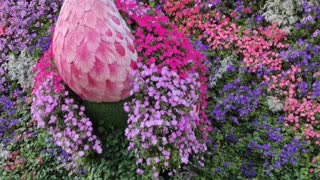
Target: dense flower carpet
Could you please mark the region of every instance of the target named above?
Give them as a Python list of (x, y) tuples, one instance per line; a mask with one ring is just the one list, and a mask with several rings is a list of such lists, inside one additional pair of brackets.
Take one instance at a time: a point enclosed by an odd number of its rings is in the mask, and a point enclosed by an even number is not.
[(315, 180), (320, 178), (320, 4), (317, 0), (22, 0), (1, 0), (0, 5), (0, 179), (143, 179), (248, 179)]

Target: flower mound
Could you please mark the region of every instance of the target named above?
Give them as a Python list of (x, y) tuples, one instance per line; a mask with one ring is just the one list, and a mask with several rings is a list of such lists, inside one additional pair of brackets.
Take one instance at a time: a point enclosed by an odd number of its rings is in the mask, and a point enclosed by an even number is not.
[(33, 92), (34, 97), (31, 109), (31, 113), (39, 128), (46, 128), (53, 137), (56, 145), (61, 147), (68, 153), (72, 155), (72, 159), (75, 163), (80, 158), (90, 154), (86, 151), (91, 151), (93, 150), (98, 153), (102, 153), (101, 143), (93, 133), (93, 129), (91, 121), (85, 116), (84, 111), (85, 109), (76, 104), (74, 99), (68, 97), (69, 93), (64, 86), (58, 73), (52, 63), (52, 48), (50, 48), (40, 60), (35, 69), (38, 71), (36, 78), (34, 91)]
[[(137, 159), (137, 163), (142, 165), (144, 169), (138, 169), (137, 173), (147, 175), (151, 172), (156, 179), (159, 175), (159, 172), (163, 169), (175, 172), (182, 163), (187, 164), (191, 157), (198, 158), (200, 153), (206, 151), (206, 146), (199, 136), (206, 140), (208, 131), (210, 131), (209, 123), (204, 112), (206, 105), (206, 72), (207, 72), (202, 55), (193, 48), (190, 42), (183, 34), (179, 32), (178, 27), (170, 23), (168, 18), (160, 10), (151, 10), (149, 7), (142, 4), (137, 4), (133, 1), (119, 1), (117, 3), (119, 9), (128, 19), (128, 23), (138, 28), (134, 29), (135, 43), (139, 55), (138, 62), (138, 69), (134, 76), (137, 76), (132, 93), (135, 94), (133, 100), (129, 103), (125, 105), (125, 109), (129, 114), (128, 127), (126, 130), (126, 135), (130, 142), (129, 149), (133, 151)], [(139, 11), (134, 11), (131, 9), (139, 9)]]
[[(125, 132), (126, 136), (131, 142), (129, 146), (129, 150), (133, 150), (136, 154), (138, 159), (136, 164), (150, 166), (156, 177), (158, 172), (163, 167), (166, 169), (177, 169), (181, 163), (187, 164), (191, 155), (206, 151), (206, 145), (197, 140), (197, 128), (196, 123), (199, 118), (195, 108), (193, 106), (199, 98), (199, 94), (198, 90), (201, 84), (199, 82), (199, 75), (196, 73), (190, 74), (184, 79), (180, 78), (177, 73), (173, 72), (166, 66), (159, 68), (152, 64), (148, 67), (139, 63), (133, 90), (131, 93), (143, 95), (143, 98), (135, 98), (130, 102), (125, 104), (125, 110), (129, 113), (128, 126)], [(139, 169), (138, 173), (143, 173), (143, 170)]]

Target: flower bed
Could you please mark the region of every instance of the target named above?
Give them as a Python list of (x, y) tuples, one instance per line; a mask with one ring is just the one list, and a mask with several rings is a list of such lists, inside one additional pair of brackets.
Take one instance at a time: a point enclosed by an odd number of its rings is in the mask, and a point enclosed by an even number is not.
[[(132, 32), (122, 36), (120, 25), (116, 31), (106, 31), (106, 36), (113, 38), (102, 40), (112, 45), (115, 39), (115, 52), (126, 55), (126, 47), (131, 53), (137, 52), (138, 58), (130, 60), (127, 80), (117, 87), (121, 89), (131, 88), (130, 97), (116, 103), (101, 102), (97, 103), (84, 100), (63, 81), (75, 77), (65, 78), (59, 72), (68, 65), (62, 63), (56, 66), (53, 45), (54, 27), (60, 13), (71, 13), (63, 18), (80, 18), (82, 12), (90, 12), (89, 0), (79, 4), (79, 9), (67, 9), (63, 4), (73, 0), (31, 0), (4, 0), (0, 6), (0, 179), (164, 179), (320, 179), (320, 101), (319, 97), (320, 83), (320, 3), (313, 0), (257, 1), (185, 0), (181, 1), (169, 0), (127, 0), (105, 1), (110, 9), (119, 11), (121, 17), (115, 17), (117, 13), (108, 12), (112, 17), (104, 22), (116, 25), (123, 23), (118, 18), (122, 18)], [(93, 87), (109, 90), (116, 94), (115, 81), (103, 88), (91, 84), (96, 81), (81, 76), (81, 67), (76, 78), (88, 81), (88, 93), (96, 92)], [(110, 68), (107, 73), (117, 74), (119, 69), (124, 67), (127, 56), (123, 56), (118, 68), (113, 64), (93, 71)], [(106, 52), (113, 53), (112, 46), (106, 46)], [(89, 41), (88, 49), (82, 48), (89, 52), (94, 44)], [(92, 24), (95, 20), (88, 21), (87, 16), (83, 20)], [(69, 32), (59, 31), (61, 37)], [(72, 56), (63, 50), (61, 55)], [(94, 58), (106, 57), (103, 53)], [(134, 42), (129, 41), (127, 37), (133, 38)], [(116, 57), (115, 53), (108, 57)], [(116, 42), (117, 38), (124, 41)]]

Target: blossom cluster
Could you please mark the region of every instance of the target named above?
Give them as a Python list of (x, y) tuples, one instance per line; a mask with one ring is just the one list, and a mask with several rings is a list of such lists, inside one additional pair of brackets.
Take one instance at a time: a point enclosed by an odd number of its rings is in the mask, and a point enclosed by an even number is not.
[(36, 63), (36, 59), (35, 61), (31, 56), (26, 54), (26, 50), (23, 50), (17, 58), (13, 54), (8, 57), (8, 62), (7, 62), (3, 64), (4, 70), (8, 71), (7, 72), (8, 79), (12, 81), (17, 80), (21, 87), (25, 89), (30, 89), (33, 87), (34, 75), (32, 71)]
[(264, 166), (266, 175), (270, 175), (273, 172), (280, 169), (284, 166), (289, 165), (296, 165), (300, 159), (303, 155), (308, 153), (310, 151), (306, 147), (307, 142), (303, 142), (303, 140), (296, 137), (289, 141), (285, 140), (281, 128), (284, 120), (284, 116), (280, 116), (277, 120), (273, 120), (274, 127), (266, 120), (271, 118), (264, 115), (263, 119), (266, 121), (258, 124), (256, 120), (253, 125), (259, 138), (255, 138), (256, 140), (251, 141), (248, 147), (248, 155), (252, 156), (257, 155), (263, 158), (265, 162), (264, 161)]
[(57, 18), (57, 14), (64, 0), (19, 0), (18, 2), (15, 0), (5, 0), (0, 3), (0, 52), (2, 61), (9, 52), (18, 53), (26, 48), (31, 53), (34, 49), (38, 39), (36, 37), (41, 35), (47, 31), (51, 26), (47, 27), (48, 23), (53, 25)]
[[(231, 44), (237, 40), (238, 27), (234, 24), (230, 22), (230, 18), (225, 16), (219, 11), (214, 10), (214, 16), (210, 14), (210, 11), (206, 10), (209, 6), (209, 9), (218, 5), (220, 2), (216, 2), (213, 6), (214, 1), (208, 4), (202, 3), (197, 0), (195, 6), (193, 1), (185, 1), (179, 2), (170, 0), (164, 2), (163, 8), (166, 13), (174, 17), (175, 22), (179, 24), (179, 27), (186, 37), (190, 36), (191, 34), (196, 36), (200, 40), (205, 39), (210, 45), (214, 49), (229, 49)], [(198, 33), (203, 32), (205, 33)]]
[(21, 118), (16, 118), (15, 115), (19, 107), (17, 106), (17, 102), (25, 102), (24, 99), (25, 99), (22, 93), (22, 91), (16, 90), (12, 92), (9, 91), (11, 87), (6, 87), (5, 89), (0, 96), (0, 113), (1, 111), (0, 120), (0, 141), (6, 148), (10, 143), (14, 142), (14, 138), (16, 135), (16, 131), (15, 129), (25, 120)]
[(58, 73), (56, 68), (52, 65), (52, 46), (44, 55), (36, 67), (38, 71), (36, 78), (36, 85), (33, 94), (34, 97), (31, 108), (31, 113), (36, 123), (38, 128), (46, 128), (53, 137), (55, 144), (63, 149), (68, 153), (72, 155), (72, 159), (75, 163), (80, 158), (89, 155), (90, 151), (94, 151), (98, 153), (102, 153), (101, 141), (94, 135), (92, 123), (89, 118), (85, 117), (85, 107), (77, 105), (75, 100), (68, 96), (69, 92), (64, 86)]
[[(241, 120), (250, 116), (250, 113), (254, 111), (259, 108), (260, 97), (264, 94), (261, 87), (255, 87), (256, 82), (254, 82), (248, 86), (241, 85), (241, 79), (238, 78), (233, 82), (224, 86), (223, 90), (220, 91), (217, 95), (221, 96), (224, 98), (219, 98), (219, 100), (215, 97), (213, 97), (213, 101), (218, 101), (215, 105), (209, 115), (212, 116), (214, 121), (217, 121), (221, 123), (226, 123), (226, 121), (231, 121), (237, 125), (241, 124)], [(227, 94), (227, 96), (223, 97), (223, 94)]]
[(204, 25), (205, 29), (205, 35), (204, 37), (208, 36), (209, 37), (205, 39), (210, 45), (212, 49), (217, 50), (223, 49), (227, 49), (231, 48), (234, 43), (237, 42), (238, 38), (237, 39), (238, 27), (233, 23), (231, 23), (229, 18), (225, 18), (223, 21), (217, 24), (211, 23), (207, 23)]
[(264, 13), (262, 14), (266, 20), (267, 21), (272, 23), (272, 24), (276, 23), (280, 26), (282, 31), (289, 32), (293, 27), (293, 26), (298, 20), (299, 19), (298, 14), (302, 12), (303, 8), (302, 7), (302, 0), (287, 0), (283, 1), (273, 0), (268, 0), (265, 4), (263, 9)]
[[(210, 131), (204, 110), (206, 107), (206, 69), (202, 55), (193, 49), (192, 45), (189, 41), (183, 34), (179, 32), (177, 27), (169, 22), (169, 18), (165, 16), (162, 12), (156, 9), (145, 14), (137, 14), (129, 10), (135, 5), (127, 2), (118, 1), (117, 4), (121, 12), (128, 16), (128, 23), (137, 25), (137, 29), (134, 29), (135, 43), (136, 48), (139, 54), (138, 62), (140, 63), (139, 67), (141, 72), (137, 73), (139, 82), (133, 88), (133, 92), (136, 93), (131, 103), (125, 106), (125, 110), (133, 109), (134, 113), (129, 113), (129, 125), (126, 134), (131, 143), (129, 149), (134, 151), (138, 160), (139, 164), (145, 161), (149, 167), (151, 159), (156, 158), (156, 164), (154, 171), (157, 177), (160, 167), (173, 170), (183, 163), (187, 164), (189, 160), (189, 154), (206, 151), (202, 143), (196, 139), (202, 135), (203, 140), (207, 138), (206, 133)], [(150, 131), (151, 145), (147, 144), (143, 144), (146, 138), (136, 126), (140, 126), (141, 121), (148, 121), (157, 121), (156, 127), (163, 128), (164, 134), (160, 134), (152, 135), (152, 127)], [(168, 155), (168, 148), (162, 148), (163, 150), (148, 147), (152, 145), (157, 145), (157, 137), (164, 141), (164, 146), (174, 147)], [(194, 106), (192, 109), (189, 100), (189, 92), (194, 100)], [(198, 74), (195, 79), (191, 81), (190, 79), (192, 74)], [(144, 86), (149, 87), (147, 92), (140, 90)], [(137, 114), (142, 110), (147, 117)], [(171, 130), (178, 125), (181, 125), (181, 129)], [(133, 145), (138, 141), (134, 139), (143, 139), (137, 145)], [(186, 92), (177, 91), (179, 87)], [(166, 96), (167, 90), (173, 91)], [(152, 84), (160, 82), (156, 87)], [(161, 86), (162, 80), (167, 82)], [(188, 88), (187, 83), (189, 83), (192, 88)], [(146, 150), (136, 150), (141, 147)], [(178, 162), (174, 157), (180, 157)], [(170, 121), (165, 123), (164, 119)], [(140, 83), (145, 81), (145, 85)], [(174, 132), (171, 137), (170, 132)], [(138, 170), (141, 174), (143, 170)], [(173, 114), (173, 119), (170, 118)], [(168, 75), (171, 73), (172, 77)], [(152, 98), (154, 95), (156, 99)], [(169, 123), (171, 120), (173, 124)]]
[[(172, 170), (177, 170), (181, 163), (187, 164), (191, 155), (195, 155), (206, 151), (206, 145), (197, 139), (197, 133), (199, 136), (199, 130), (196, 125), (199, 118), (198, 111), (196, 105), (199, 98), (199, 94), (198, 90), (200, 86), (198, 73), (189, 74), (185, 79), (180, 78), (177, 73), (173, 72), (167, 66), (163, 66), (161, 69), (153, 64), (149, 66), (139, 63), (135, 81), (131, 94), (137, 94), (131, 102), (125, 104), (124, 108), (129, 113), (128, 126), (125, 134), (130, 141), (129, 150), (134, 151), (137, 158), (137, 164), (147, 166), (155, 173), (154, 176), (158, 177), (161, 168)], [(139, 174), (143, 173), (143, 169), (137, 169)]]
[[(268, 1), (270, 7), (265, 8), (270, 12), (262, 12), (264, 16), (252, 14), (254, 8), (246, 8), (247, 2), (238, 1), (234, 3), (234, 9), (222, 9), (219, 7), (233, 7), (229, 4), (221, 1), (207, 1), (202, 4), (197, 1), (182, 1), (178, 2), (169, 0), (170, 1), (162, 1), (163, 10), (172, 17), (172, 21), (177, 23), (186, 36), (193, 35), (202, 42), (197, 41), (198, 50), (202, 49), (202, 53), (209, 55), (211, 59), (206, 63), (209, 67), (209, 76), (214, 77), (220, 74), (219, 68), (225, 65), (220, 61), (231, 55), (233, 50), (241, 61), (240, 63), (229, 64), (228, 68), (224, 68), (224, 77), (229, 83), (233, 81), (237, 83), (237, 76), (249, 81), (253, 80), (257, 82), (252, 84), (249, 89), (256, 85), (260, 86), (260, 93), (254, 93), (253, 97), (255, 108), (251, 110), (252, 106), (244, 105), (246, 95), (239, 93), (239, 87), (237, 87), (230, 92), (226, 91), (219, 92), (217, 88), (227, 88), (231, 85), (237, 84), (228, 84), (224, 86), (225, 82), (218, 82), (213, 78), (209, 78), (209, 84), (214, 84), (213, 88), (209, 90), (209, 106), (208, 111), (214, 127), (213, 134), (218, 137), (210, 137), (209, 139), (213, 144), (213, 149), (220, 148), (219, 144), (224, 142), (219, 141), (219, 136), (227, 137), (227, 142), (238, 142), (233, 135), (227, 135), (232, 131), (236, 131), (237, 127), (243, 131), (243, 127), (247, 127), (246, 123), (252, 119), (255, 112), (265, 104), (274, 116), (278, 113), (288, 112), (289, 107), (284, 98), (290, 94), (294, 95), (296, 99), (309, 96), (314, 101), (317, 97), (318, 81), (313, 79), (311, 74), (316, 77), (315, 71), (318, 67), (316, 59), (312, 60), (304, 60), (300, 58), (310, 59), (313, 55), (317, 56), (318, 52), (317, 47), (306, 46), (306, 51), (313, 51), (310, 53), (295, 52), (285, 56), (281, 50), (292, 49), (288, 44), (286, 35), (291, 31), (283, 32), (288, 24), (292, 28), (294, 24), (300, 20), (299, 14), (303, 9), (305, 16), (301, 23), (297, 23), (298, 28), (306, 27), (313, 38), (318, 36), (318, 28), (314, 28), (319, 18), (318, 8), (314, 2), (304, 1), (296, 2), (304, 7), (302, 8), (292, 8), (293, 4), (286, 6), (276, 6), (272, 9), (270, 3), (278, 3), (288, 4), (289, 1)], [(275, 89), (281, 80), (275, 77), (284, 75), (288, 80), (290, 77), (290, 71), (280, 72), (291, 66), (294, 61), (299, 61), (303, 67), (302, 71), (296, 72), (292, 76), (307, 76), (308, 81), (299, 80), (293, 83), (283, 82), (280, 89)], [(259, 27), (264, 19), (274, 22), (267, 15), (276, 7), (288, 12), (280, 24), (280, 30), (276, 24), (266, 27)], [(295, 108), (289, 112), (296, 116), (307, 111), (312, 114), (316, 114), (317, 106), (313, 106), (310, 102), (303, 103), (298, 99)], [(260, 164), (251, 161), (245, 164), (241, 170), (248, 179), (257, 176), (253, 169)], [(223, 24), (227, 27), (233, 25), (235, 30), (231, 33), (217, 31), (222, 28), (215, 28)], [(315, 129), (317, 122), (317, 115), (308, 120), (307, 124), (314, 123), (309, 129)], [(302, 141), (293, 140), (291, 145), (288, 144), (288, 149), (292, 149)], [(202, 31), (207, 23), (207, 27), (213, 26), (211, 33)], [(267, 83), (258, 78), (264, 77), (269, 80), (275, 79), (274, 83)], [(240, 111), (251, 109), (245, 114), (238, 114), (237, 107), (240, 107)], [(309, 138), (316, 136), (317, 129), (309, 133)], [(299, 153), (295, 152), (284, 156), (293, 158)], [(246, 27), (241, 27), (244, 18), (248, 17)], [(279, 166), (277, 165), (283, 161), (280, 158), (278, 163), (272, 170), (282, 167), (285, 163)], [(237, 102), (232, 91), (238, 92), (239, 96)], [(287, 126), (288, 115), (282, 123)], [(290, 22), (285, 22), (288, 16), (296, 16), (293, 18), (289, 17)], [(269, 91), (263, 92), (266, 84), (268, 87)], [(301, 113), (293, 114), (300, 108)], [(305, 47), (300, 42), (297, 47)], [(264, 99), (260, 97), (268, 95), (268, 99)], [(222, 171), (220, 169), (216, 169), (215, 174)], [(207, 45), (211, 45), (211, 49), (205, 48)], [(241, 64), (246, 67), (241, 71)], [(272, 13), (273, 17), (279, 15), (276, 13)], [(231, 130), (229, 120), (233, 123)], [(190, 23), (184, 17), (191, 19)], [(215, 46), (214, 42), (221, 42)], [(290, 163), (295, 166), (297, 162)], [(292, 54), (295, 58), (291, 61)], [(309, 91), (312, 85), (312, 92)], [(252, 25), (252, 20), (256, 23)], [(315, 45), (317, 40), (313, 40)], [(231, 53), (227, 50), (231, 48)], [(283, 149), (283, 154), (287, 151)], [(224, 159), (220, 155), (218, 158)], [(307, 113), (302, 115), (306, 117)], [(313, 139), (313, 143), (317, 142)], [(222, 49), (226, 51), (221, 52)], [(258, 134), (261, 132), (254, 132)]]
[(169, 18), (164, 15), (159, 10), (155, 10), (144, 15), (132, 14), (131, 8), (139, 4), (131, 4), (126, 2), (121, 4), (121, 1), (118, 1), (118, 7), (122, 13), (127, 14), (129, 19), (129, 23), (135, 23), (139, 26), (135, 30), (135, 45), (139, 55), (138, 61), (150, 65), (154, 63), (157, 67), (168, 66), (173, 72), (177, 72), (181, 78), (186, 78), (189, 73), (194, 71), (199, 72), (201, 85), (200, 89), (201, 93), (199, 100), (200, 112), (201, 117), (197, 123), (197, 126), (203, 126), (203, 131), (206, 132), (208, 127), (205, 127), (208, 123), (204, 110), (206, 109), (207, 104), (206, 100), (207, 96), (206, 91), (206, 80), (207, 82), (206, 74), (207, 70), (204, 64), (204, 59), (200, 53), (193, 49), (192, 45), (188, 39), (184, 37), (184, 35), (178, 31), (178, 27), (170, 23), (169, 22)]
[(244, 35), (238, 42), (237, 40), (237, 45), (239, 49), (238, 53), (240, 53), (244, 56), (243, 61), (246, 66), (253, 72), (256, 72), (259, 67), (263, 66), (267, 66), (268, 69), (275, 71), (281, 70), (282, 66), (282, 60), (278, 53), (270, 50), (274, 48), (281, 49), (287, 48), (288, 45), (281, 42), (281, 41), (286, 40), (286, 34), (282, 32), (278, 29), (276, 24), (272, 25), (263, 29), (258, 27), (258, 30), (249, 31), (249, 30), (243, 31)]
[[(312, 92), (308, 92), (308, 89), (301, 88), (301, 84), (305, 84), (302, 77), (298, 77), (306, 66), (301, 66), (308, 62), (302, 61), (301, 63), (295, 62), (302, 67), (297, 67), (292, 65), (290, 69), (276, 76), (266, 77), (266, 82), (272, 82), (269, 87), (267, 91), (274, 91), (278, 93), (278, 96), (284, 98), (284, 111), (288, 114), (286, 118), (287, 123), (285, 125), (291, 124), (294, 126), (293, 129), (295, 131), (301, 128), (307, 128), (303, 131), (307, 139), (315, 139), (315, 144), (320, 146), (319, 137), (320, 139), (320, 134), (316, 132), (318, 121), (315, 116), (320, 113), (320, 106), (317, 102), (312, 100), (317, 97), (314, 93), (312, 98)], [(309, 65), (305, 74), (306, 76), (310, 72), (312, 72)], [(315, 83), (314, 85), (315, 89), (317, 87)], [(301, 127), (301, 123), (304, 125)]]
[(169, 0), (163, 1), (165, 0), (160, 0), (161, 3), (163, 3), (163, 10), (170, 16), (174, 18), (174, 22), (178, 24), (181, 31), (184, 34), (188, 37), (191, 35), (196, 35), (197, 38), (201, 39), (201, 35), (198, 36), (197, 31), (196, 31), (199, 27), (201, 30), (205, 30), (203, 23), (207, 19), (209, 19), (209, 13), (203, 12), (201, 11), (205, 8), (205, 4), (203, 4), (198, 0), (194, 1), (190, 0), (180, 1)]
[(311, 0), (303, 0), (303, 5), (302, 3), (303, 11), (303, 15), (304, 13), (302, 20), (296, 24), (296, 29), (301, 30), (306, 29), (304, 30), (311, 31), (313, 30), (312, 26), (317, 26), (317, 24), (316, 22), (320, 20), (320, 6), (319, 2)]

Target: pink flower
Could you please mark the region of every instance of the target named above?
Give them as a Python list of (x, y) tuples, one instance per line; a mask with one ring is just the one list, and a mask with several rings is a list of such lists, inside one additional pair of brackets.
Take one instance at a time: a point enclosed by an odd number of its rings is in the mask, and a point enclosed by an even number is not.
[(0, 26), (0, 37), (5, 35), (5, 28), (4, 30), (5, 27), (4, 26)]
[(314, 171), (314, 169), (312, 168), (311, 169), (310, 167), (309, 172), (311, 175)]
[(78, 157), (83, 157), (85, 153), (83, 151), (79, 151), (78, 155), (80, 156)]
[(144, 173), (145, 172), (141, 169), (138, 169), (136, 170), (137, 174), (141, 174), (140, 175)]

